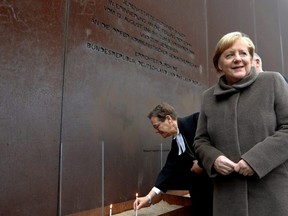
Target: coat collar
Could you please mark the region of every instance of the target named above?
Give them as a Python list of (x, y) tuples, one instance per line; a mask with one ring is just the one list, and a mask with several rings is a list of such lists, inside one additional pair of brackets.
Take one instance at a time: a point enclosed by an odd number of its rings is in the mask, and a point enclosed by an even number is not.
[(228, 85), (226, 80), (225, 75), (223, 75), (220, 77), (218, 82), (215, 87), (214, 92), (214, 96), (218, 96), (222, 95), (233, 94), (240, 91), (240, 90), (245, 88), (251, 85), (256, 79), (258, 75), (258, 73), (256, 72), (254, 67), (251, 67), (251, 70), (249, 74), (245, 77), (232, 85)]

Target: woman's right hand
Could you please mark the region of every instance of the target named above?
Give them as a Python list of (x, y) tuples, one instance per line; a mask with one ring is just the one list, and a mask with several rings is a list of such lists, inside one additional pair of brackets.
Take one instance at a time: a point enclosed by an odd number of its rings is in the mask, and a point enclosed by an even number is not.
[(215, 170), (219, 173), (223, 175), (228, 175), (232, 173), (233, 171), (234, 173), (234, 168), (236, 165), (235, 163), (226, 157), (222, 155), (220, 156), (215, 160), (214, 165)]

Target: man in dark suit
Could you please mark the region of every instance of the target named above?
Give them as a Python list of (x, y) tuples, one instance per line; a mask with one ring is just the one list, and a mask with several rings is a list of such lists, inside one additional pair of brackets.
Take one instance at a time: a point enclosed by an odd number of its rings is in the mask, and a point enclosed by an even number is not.
[(139, 197), (134, 203), (134, 209), (139, 209), (148, 203), (150, 203), (154, 196), (160, 193), (164, 193), (168, 190), (189, 190), (192, 203), (193, 216), (208, 216), (212, 215), (212, 183), (211, 181), (205, 172), (199, 165), (194, 153), (193, 145), (199, 113), (195, 113), (189, 116), (182, 118), (177, 118), (177, 114), (174, 108), (170, 105), (166, 103), (161, 103), (154, 108), (148, 115), (152, 125), (157, 133), (161, 135), (163, 138), (172, 137), (171, 149), (169, 153), (165, 164), (158, 176), (155, 185), (145, 197)]

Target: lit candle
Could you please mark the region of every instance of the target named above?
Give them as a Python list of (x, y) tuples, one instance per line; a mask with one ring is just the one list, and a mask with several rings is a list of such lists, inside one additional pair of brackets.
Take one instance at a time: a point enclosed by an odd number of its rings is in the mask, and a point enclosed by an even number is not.
[(138, 207), (137, 209), (138, 203), (138, 193), (136, 193), (136, 216), (138, 216)]
[(109, 216), (112, 216), (112, 204), (110, 204), (110, 211)]

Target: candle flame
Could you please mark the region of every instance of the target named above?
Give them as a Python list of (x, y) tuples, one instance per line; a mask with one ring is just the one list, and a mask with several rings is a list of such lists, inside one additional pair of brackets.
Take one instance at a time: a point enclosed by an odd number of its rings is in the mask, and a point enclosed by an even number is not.
[(138, 197), (138, 193), (136, 193), (136, 197)]
[(112, 209), (112, 204), (110, 204), (110, 209)]

